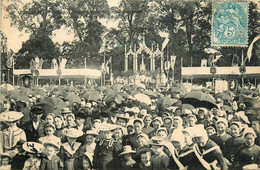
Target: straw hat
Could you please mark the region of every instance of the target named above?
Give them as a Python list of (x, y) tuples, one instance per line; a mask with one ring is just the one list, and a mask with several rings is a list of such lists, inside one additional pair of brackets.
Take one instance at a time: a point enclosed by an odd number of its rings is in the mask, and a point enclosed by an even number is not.
[(250, 170), (259, 169), (257, 164), (249, 164), (244, 166), (243, 165), (242, 170), (247, 170), (252, 169)]
[(129, 121), (130, 117), (128, 113), (124, 113), (126, 114), (119, 114), (118, 113), (117, 118), (123, 119), (127, 121)]
[(95, 130), (87, 130), (86, 133), (86, 135), (98, 136), (99, 135), (97, 131)]
[(46, 142), (42, 145), (44, 145), (44, 147), (50, 146), (54, 147), (58, 152), (60, 150), (60, 146), (57, 142), (56, 144), (53, 140), (53, 142)]
[(62, 107), (61, 114), (65, 114), (72, 113), (72, 111), (69, 111), (71, 110), (67, 107), (64, 107), (63, 109)]
[(141, 133), (137, 135), (136, 139), (140, 138), (138, 137), (144, 137), (148, 142), (149, 138), (148, 135), (144, 133)]
[(63, 135), (68, 136), (66, 137), (77, 138), (83, 135), (83, 132), (82, 131), (75, 128), (68, 128), (70, 129), (65, 129), (62, 131)]
[(114, 124), (113, 124), (102, 123), (98, 124), (97, 128), (96, 126), (97, 130), (102, 131), (110, 131), (115, 130), (118, 126)]
[(150, 139), (149, 144), (152, 145), (159, 146), (163, 146), (164, 144), (163, 140), (165, 139), (159, 136), (154, 136)]
[(133, 154), (137, 152), (133, 150), (132, 149), (130, 145), (127, 145), (123, 147), (123, 152), (119, 154), (119, 156), (127, 154)]
[(83, 156), (87, 157), (89, 160), (92, 167), (93, 165), (93, 155), (91, 153), (87, 152), (83, 153)]
[(35, 142), (27, 142), (23, 144), (22, 147), (26, 152), (33, 153), (42, 153), (44, 150), (44, 148), (42, 144)]
[(1, 160), (4, 158), (9, 158), (10, 161), (11, 157), (9, 153), (2, 153), (0, 154)]
[(13, 122), (18, 120), (22, 118), (24, 115), (23, 116), (22, 112), (10, 111), (6, 112), (4, 112), (0, 114), (1, 121), (9, 122)]

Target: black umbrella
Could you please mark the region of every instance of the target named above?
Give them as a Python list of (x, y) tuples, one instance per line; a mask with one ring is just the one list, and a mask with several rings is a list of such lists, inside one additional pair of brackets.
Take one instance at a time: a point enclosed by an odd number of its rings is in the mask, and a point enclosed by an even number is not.
[(208, 108), (206, 109), (211, 109), (218, 106), (216, 106), (216, 101), (214, 97), (209, 94), (205, 93), (201, 91), (193, 91), (185, 94), (181, 99), (182, 103), (185, 104), (190, 104), (196, 108), (201, 107)]

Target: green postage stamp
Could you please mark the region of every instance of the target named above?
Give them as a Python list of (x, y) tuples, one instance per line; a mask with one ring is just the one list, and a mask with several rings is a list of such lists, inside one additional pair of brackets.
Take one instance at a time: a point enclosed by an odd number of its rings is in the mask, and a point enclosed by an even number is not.
[(248, 2), (240, 2), (224, 1), (220, 2), (214, 1), (213, 4), (213, 21), (212, 26), (211, 45), (214, 46), (227, 46), (246, 47), (248, 44), (247, 38), (248, 8)]

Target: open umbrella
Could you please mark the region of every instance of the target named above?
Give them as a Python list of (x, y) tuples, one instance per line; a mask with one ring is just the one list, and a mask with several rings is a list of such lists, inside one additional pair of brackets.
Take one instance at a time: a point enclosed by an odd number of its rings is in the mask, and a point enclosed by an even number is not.
[(142, 92), (152, 98), (157, 98), (158, 96), (156, 93), (150, 90), (145, 90)]
[(101, 95), (98, 91), (94, 90), (89, 90), (91, 91), (83, 92), (81, 95), (81, 97), (88, 101), (97, 101), (101, 100)]
[(223, 105), (221, 108), (225, 111), (230, 113), (234, 112), (233, 111), (232, 107), (227, 105)]
[(220, 92), (215, 95), (215, 99), (220, 98), (223, 100), (233, 101), (232, 100), (232, 96), (230, 94), (222, 92)]
[(216, 104), (216, 100), (209, 94), (207, 94), (201, 91), (193, 91), (185, 94), (181, 99), (182, 103), (185, 104), (190, 104), (196, 108), (200, 107), (204, 107), (208, 109), (213, 109), (211, 108), (217, 107)]
[(15, 89), (11, 84), (7, 83), (3, 83), (1, 86), (1, 89), (6, 89), (8, 91), (14, 90)]
[(140, 93), (139, 93), (135, 95), (134, 94), (134, 98), (138, 101), (142, 103), (144, 103), (148, 105), (151, 105), (152, 103), (150, 97), (144, 94)]
[(179, 101), (177, 99), (173, 99), (167, 96), (168, 97), (163, 97), (158, 100), (157, 103), (159, 106), (170, 106)]
[(79, 96), (74, 93), (70, 93), (64, 98), (67, 100), (71, 103), (79, 103), (80, 105), (81, 101), (81, 100)]

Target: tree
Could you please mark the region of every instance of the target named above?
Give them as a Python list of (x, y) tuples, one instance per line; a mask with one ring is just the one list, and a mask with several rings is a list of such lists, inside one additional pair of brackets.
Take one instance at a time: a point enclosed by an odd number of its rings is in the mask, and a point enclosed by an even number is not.
[(22, 1), (12, 0), (10, 0), (5, 2), (3, 6), (7, 13), (7, 17), (11, 20), (11, 26), (17, 26), (20, 31), (24, 30), (26, 32), (35, 34), (39, 32), (44, 32), (46, 35), (51, 36), (53, 31), (60, 28), (64, 23), (64, 19), (61, 16), (62, 13), (60, 3), (58, 0), (40, 0), (28, 2)]
[(74, 51), (80, 55), (71, 55), (74, 57), (72, 60), (79, 62), (87, 58), (87, 62), (91, 65), (95, 64), (99, 65), (102, 57), (98, 52), (101, 47), (102, 43), (102, 35), (106, 29), (99, 21), (100, 18), (109, 17), (109, 7), (106, 0), (76, 0), (78, 1), (70, 0), (65, 0), (61, 2), (64, 10), (63, 17), (66, 21), (66, 26), (72, 28), (73, 31), (78, 42), (76, 42), (75, 50), (71, 51), (71, 53)]
[(1, 48), (2, 46), (1, 51), (1, 69), (6, 69), (7, 55), (8, 55), (7, 52), (7, 38), (5, 34), (1, 31), (0, 30), (1, 36)]
[(39, 33), (35, 34), (32, 34), (29, 39), (24, 43), (22, 44), (22, 48), (18, 51), (16, 61), (15, 67), (20, 69), (28, 68), (26, 69), (30, 68), (30, 63), (31, 59), (33, 59), (37, 56), (42, 59), (45, 60), (42, 67), (45, 68), (50, 68), (50, 64), (52, 59), (54, 58), (58, 58), (59, 54), (59, 50), (53, 42), (51, 38), (45, 34), (43, 33)]

